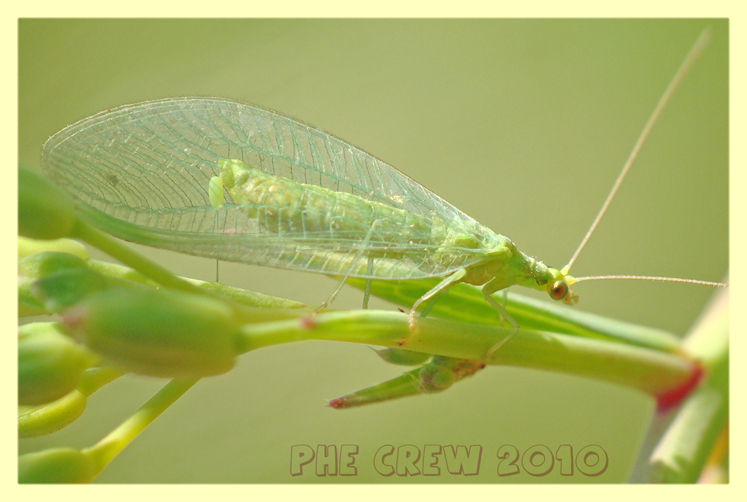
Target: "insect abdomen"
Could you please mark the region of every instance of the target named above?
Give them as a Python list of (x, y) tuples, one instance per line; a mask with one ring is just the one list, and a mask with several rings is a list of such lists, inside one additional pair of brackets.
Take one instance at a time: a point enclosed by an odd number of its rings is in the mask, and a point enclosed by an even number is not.
[(384, 256), (397, 259), (397, 243), (438, 245), (438, 235), (434, 235), (433, 229), (441, 227), (418, 215), (346, 192), (339, 192), (315, 185), (303, 184), (284, 177), (276, 176), (249, 167), (237, 160), (222, 161), (222, 170), (231, 169), (231, 173), (221, 177), (234, 203), (245, 208), (248, 216), (266, 231), (281, 236), (290, 235), (310, 237), (319, 236), (340, 241), (341, 245), (346, 242), (355, 241), (368, 243), (372, 248), (365, 253), (371, 256)]

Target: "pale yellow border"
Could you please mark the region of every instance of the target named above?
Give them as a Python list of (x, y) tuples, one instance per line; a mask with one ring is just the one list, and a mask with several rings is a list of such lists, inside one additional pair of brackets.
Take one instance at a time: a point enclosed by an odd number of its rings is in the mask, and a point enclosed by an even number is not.
[[(325, 1), (225, 2), (218, 0), (207, 3), (136, 1), (110, 3), (68, 0), (63, 2), (12, 2), (2, 19), (4, 86), (2, 143), (7, 162), (5, 171), (14, 174), (18, 147), (17, 128), (17, 50), (19, 17), (119, 17), (210, 17), (241, 16), (254, 17), (357, 16), (402, 17), (726, 17), (730, 18), (731, 153), (730, 194), (732, 230), (730, 256), (734, 257), (730, 275), (732, 305), (745, 306), (747, 302), (743, 281), (747, 279), (744, 263), (747, 171), (745, 112), (745, 61), (745, 8), (739, 0), (686, 2), (629, 0), (612, 6), (603, 2), (577, 1), (490, 2), (377, 1), (364, 5), (353, 2)], [(725, 487), (574, 486), (424, 486), (420, 485), (400, 486), (278, 486), (274, 485), (218, 486), (214, 485), (192, 486), (166, 485), (75, 487), (19, 487), (16, 482), (16, 426), (13, 422), (14, 410), (8, 409), (15, 401), (16, 362), (13, 331), (9, 325), (6, 329), (3, 368), (4, 380), (11, 383), (3, 388), (2, 402), (7, 405), (2, 416), (3, 446), (2, 492), (6, 500), (85, 500), (103, 498), (107, 500), (207, 500), (224, 497), (234, 499), (290, 497), (300, 500), (335, 499), (373, 500), (382, 497), (406, 500), (458, 500), (533, 499), (554, 500), (567, 497), (612, 500), (633, 497), (651, 499), (675, 497), (679, 500), (719, 497), (718, 500), (744, 500), (745, 472), (745, 388), (745, 347), (747, 336), (744, 318), (732, 316), (731, 486)], [(13, 284), (10, 274), (15, 247), (14, 228), (16, 216), (3, 218), (12, 223), (6, 231), (4, 284)], [(17, 215), (16, 182), (14, 176), (4, 184), (3, 215)], [(4, 292), (5, 319), (10, 320), (16, 301), (14, 292), (8, 287)]]

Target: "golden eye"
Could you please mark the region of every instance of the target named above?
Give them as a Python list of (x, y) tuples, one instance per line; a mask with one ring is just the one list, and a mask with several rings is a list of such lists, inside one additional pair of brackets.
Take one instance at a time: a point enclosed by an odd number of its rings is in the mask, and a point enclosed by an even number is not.
[(555, 300), (561, 300), (565, 298), (569, 290), (568, 286), (565, 282), (561, 281), (555, 281), (552, 286), (550, 292), (550, 296)]

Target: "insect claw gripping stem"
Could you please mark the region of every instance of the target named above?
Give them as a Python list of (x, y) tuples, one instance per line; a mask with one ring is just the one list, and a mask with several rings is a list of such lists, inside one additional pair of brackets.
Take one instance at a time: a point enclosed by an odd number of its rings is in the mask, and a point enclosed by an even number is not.
[(346, 275), (339, 281), (336, 287), (328, 298), (311, 313), (310, 316), (312, 318), (330, 306), (344, 285), (346, 280), (347, 280), (348, 276)]

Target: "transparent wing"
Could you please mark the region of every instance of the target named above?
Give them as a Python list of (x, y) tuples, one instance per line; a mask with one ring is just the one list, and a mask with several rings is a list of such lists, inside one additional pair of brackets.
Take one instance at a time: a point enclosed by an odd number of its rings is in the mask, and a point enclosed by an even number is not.
[[(74, 195), (82, 212), (93, 222), (114, 235), (135, 242), (211, 258), (299, 270), (384, 279), (407, 279), (442, 275), (482, 259), (501, 238), (396, 169), (336, 137), (279, 113), (235, 101), (215, 98), (178, 98), (140, 103), (105, 111), (70, 126), (50, 138), (43, 147), (42, 166), (47, 176)], [(218, 174), (220, 159), (238, 159), (254, 169), (303, 184), (349, 194), (412, 214), (428, 225), (441, 226), (450, 235), (468, 235), (469, 245), (452, 245), (445, 254), (442, 241), (425, 239), (414, 243), (405, 233), (380, 235), (363, 228), (357, 234), (344, 239), (328, 230), (274, 233), (261, 225), (244, 207), (227, 203), (217, 209), (211, 205), (208, 190), (211, 178)], [(289, 195), (290, 205), (302, 195), (302, 191)], [(439, 260), (431, 258), (440, 248)]]

